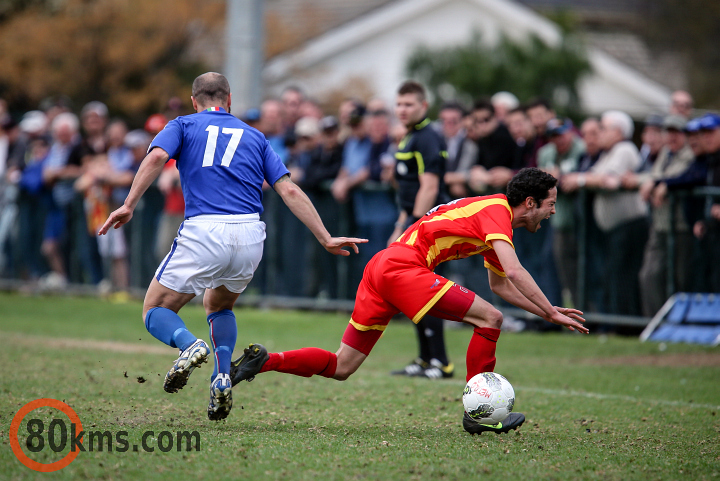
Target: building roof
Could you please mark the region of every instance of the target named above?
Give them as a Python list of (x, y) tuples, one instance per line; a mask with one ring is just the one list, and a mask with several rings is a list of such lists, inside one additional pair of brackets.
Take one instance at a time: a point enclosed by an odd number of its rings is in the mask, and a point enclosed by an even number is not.
[(390, 3), (394, 0), (359, 0), (355, 1), (343, 0), (265, 0), (265, 9), (268, 37), (266, 41), (266, 56), (271, 57), (288, 50), (295, 48), (302, 43), (368, 13), (385, 4)]

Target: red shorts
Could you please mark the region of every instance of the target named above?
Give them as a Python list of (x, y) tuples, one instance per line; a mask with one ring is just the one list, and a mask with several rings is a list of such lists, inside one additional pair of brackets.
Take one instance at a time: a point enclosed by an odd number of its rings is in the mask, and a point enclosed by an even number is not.
[(393, 316), (401, 312), (417, 324), (426, 314), (449, 320), (461, 321), (474, 301), (475, 293), (429, 270), (426, 266), (426, 262), (418, 251), (411, 247), (396, 245), (382, 251), (375, 255), (366, 266), (356, 297), (354, 309), (349, 325), (344, 334), (342, 342), (367, 355), (372, 349)]

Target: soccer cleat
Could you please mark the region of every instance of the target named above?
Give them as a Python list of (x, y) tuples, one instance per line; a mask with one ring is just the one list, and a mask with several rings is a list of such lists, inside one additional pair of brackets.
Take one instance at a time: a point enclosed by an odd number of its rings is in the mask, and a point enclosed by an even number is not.
[(391, 371), (391, 375), (401, 375), (413, 377), (414, 376), (422, 376), (425, 369), (429, 368), (430, 364), (424, 361), (420, 358), (417, 358), (410, 363), (410, 364), (399, 370)]
[(202, 340), (198, 339), (189, 347), (180, 353), (180, 355), (166, 375), (164, 383), (164, 390), (169, 393), (175, 393), (186, 385), (189, 376), (195, 368), (207, 361), (209, 349), (206, 343)]
[(515, 430), (523, 424), (525, 420), (525, 416), (520, 413), (510, 413), (504, 421), (493, 425), (481, 424), (474, 420), (466, 413), (464, 413), (463, 420), (463, 426), (465, 430), (471, 434), (480, 434), (484, 432), (493, 432), (497, 434), (506, 433), (512, 430)]
[(423, 371), (420, 376), (432, 379), (452, 378), (454, 373), (454, 366), (452, 362), (448, 365), (443, 365), (439, 360), (435, 359), (431, 359), (430, 366)]
[(250, 344), (248, 348), (245, 348), (242, 356), (231, 363), (230, 376), (233, 387), (243, 380), (252, 381), (255, 375), (259, 373), (263, 366), (268, 361), (269, 356), (265, 347), (259, 344)]
[(216, 421), (225, 419), (229, 414), (232, 407), (232, 386), (229, 374), (219, 373), (211, 384), (210, 389), (210, 399), (207, 411), (209, 420)]

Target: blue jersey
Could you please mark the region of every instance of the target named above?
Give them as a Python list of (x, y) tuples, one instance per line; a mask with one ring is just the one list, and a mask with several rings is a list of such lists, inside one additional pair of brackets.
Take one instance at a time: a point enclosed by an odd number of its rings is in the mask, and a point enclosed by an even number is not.
[(160, 147), (177, 161), (185, 203), (185, 218), (201, 215), (226, 215), (262, 213), (262, 186), (265, 179), (271, 186), (284, 175), (289, 173), (279, 157), (272, 149), (263, 134), (220, 108), (173, 119), (154, 139), (149, 148)]

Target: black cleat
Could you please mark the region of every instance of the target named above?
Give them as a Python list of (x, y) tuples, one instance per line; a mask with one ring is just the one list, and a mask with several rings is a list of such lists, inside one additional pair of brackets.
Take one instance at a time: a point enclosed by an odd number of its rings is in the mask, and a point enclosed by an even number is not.
[(426, 369), (430, 367), (430, 364), (418, 357), (409, 364), (402, 369), (393, 371), (391, 371), (390, 375), (400, 375), (412, 377), (417, 376), (423, 376)]
[(471, 434), (480, 434), (484, 432), (493, 432), (497, 434), (506, 433), (512, 430), (515, 430), (523, 424), (525, 420), (525, 416), (520, 413), (510, 413), (508, 417), (502, 422), (495, 424), (496, 425), (481, 424), (474, 420), (466, 413), (464, 413), (463, 420), (463, 426), (465, 430)]
[(439, 360), (435, 359), (430, 360), (429, 367), (425, 369), (419, 376), (424, 377), (431, 379), (435, 379), (452, 378), (454, 374), (454, 364), (444, 365)]
[(265, 347), (259, 344), (250, 344), (249, 347), (244, 349), (244, 354), (239, 358), (231, 363), (230, 374), (231, 381), (233, 386), (245, 380), (250, 381), (254, 379), (255, 375), (259, 373), (263, 366), (268, 361), (269, 356)]

